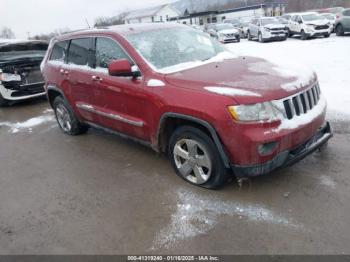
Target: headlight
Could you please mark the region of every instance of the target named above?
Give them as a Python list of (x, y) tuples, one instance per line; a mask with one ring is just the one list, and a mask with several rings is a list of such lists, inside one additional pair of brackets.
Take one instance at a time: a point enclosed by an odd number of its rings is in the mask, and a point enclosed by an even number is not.
[(21, 81), (21, 76), (17, 74), (2, 73), (2, 70), (0, 70), (0, 81), (8, 82), (13, 81)]
[(264, 27), (264, 30), (268, 32), (270, 32), (270, 29), (266, 27)]
[(234, 119), (234, 120), (244, 122), (250, 122), (267, 121), (265, 122), (271, 121), (269, 122), (280, 120), (284, 117), (282, 112), (275, 106), (270, 102), (263, 102), (265, 103), (261, 103), (250, 105), (246, 105), (230, 106), (228, 107), (229, 111)]

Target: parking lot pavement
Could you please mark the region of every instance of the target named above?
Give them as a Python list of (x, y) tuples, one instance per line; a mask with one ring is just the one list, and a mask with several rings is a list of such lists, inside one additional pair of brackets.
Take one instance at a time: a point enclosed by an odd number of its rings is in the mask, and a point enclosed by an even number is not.
[(245, 183), (241, 189), (233, 182), (220, 191), (209, 191), (189, 185), (176, 176), (166, 158), (142, 146), (92, 128), (86, 135), (71, 138), (61, 133), (56, 124), (52, 112), (45, 101), (39, 100), (0, 109), (0, 254), (120, 254), (143, 253), (168, 254), (186, 253), (245, 254), (329, 254), (349, 253), (350, 248), (350, 211), (349, 207), (350, 195), (349, 185), (350, 156), (349, 152), (350, 132), (342, 127), (350, 126), (348, 122), (337, 122), (336, 135), (325, 151), (313, 155), (295, 166), (264, 177), (257, 178)]

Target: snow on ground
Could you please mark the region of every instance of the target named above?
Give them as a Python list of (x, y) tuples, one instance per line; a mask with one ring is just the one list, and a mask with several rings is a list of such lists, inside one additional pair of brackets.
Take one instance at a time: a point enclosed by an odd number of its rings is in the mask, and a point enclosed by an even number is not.
[(2, 127), (6, 127), (10, 130), (7, 131), (13, 134), (15, 134), (21, 132), (27, 131), (31, 133), (33, 129), (34, 128), (49, 122), (54, 122), (55, 118), (53, 114), (52, 115), (52, 110), (48, 109), (43, 112), (44, 115), (34, 117), (22, 122), (0, 122), (0, 128)]
[(186, 190), (180, 189), (177, 193), (179, 200), (176, 211), (172, 215), (170, 224), (166, 227), (162, 229), (156, 237), (151, 250), (157, 250), (163, 248), (168, 248), (182, 240), (200, 235), (205, 234), (215, 227), (219, 222), (220, 216), (225, 215), (232, 216), (244, 221), (248, 220), (257, 223), (273, 224), (291, 228), (295, 230), (302, 230), (304, 229), (303, 225), (294, 222), (290, 219), (269, 209), (265, 206), (247, 203), (240, 203), (229, 201), (223, 201), (214, 197), (207, 197), (192, 193)]
[(328, 109), (329, 117), (334, 119), (350, 119), (350, 37), (336, 37), (334, 35), (327, 39), (322, 38), (305, 41), (298, 39), (289, 39), (284, 42), (271, 42), (262, 44), (257, 42), (251, 42), (244, 40), (240, 43), (226, 45), (229, 49), (237, 54), (245, 56), (255, 56), (264, 58), (278, 64), (300, 64), (304, 66), (308, 66), (316, 72), (318, 76), (321, 89), (328, 102)]

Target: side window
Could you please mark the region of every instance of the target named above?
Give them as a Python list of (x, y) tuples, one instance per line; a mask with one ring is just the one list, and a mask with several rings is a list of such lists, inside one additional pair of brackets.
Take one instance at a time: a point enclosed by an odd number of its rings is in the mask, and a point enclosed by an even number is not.
[(297, 22), (297, 16), (294, 16), (290, 19), (294, 22)]
[(303, 22), (300, 16), (297, 17), (297, 22), (300, 23), (302, 23)]
[(345, 12), (344, 10), (344, 16), (350, 16), (350, 10), (346, 10)]
[(122, 59), (126, 59), (130, 61), (132, 63), (131, 59), (130, 58), (124, 51), (117, 42), (109, 38), (103, 38), (101, 37), (96, 39), (96, 67), (104, 68), (108, 68), (109, 63), (113, 61), (114, 60)]
[(52, 52), (49, 60), (52, 61), (58, 61), (63, 62), (65, 61), (68, 44), (68, 41), (62, 41), (64, 42), (59, 42), (55, 44), (52, 50)]
[(93, 40), (93, 38), (83, 38), (79, 39), (73, 39), (71, 42), (68, 53), (68, 62), (69, 64), (82, 65), (91, 65)]

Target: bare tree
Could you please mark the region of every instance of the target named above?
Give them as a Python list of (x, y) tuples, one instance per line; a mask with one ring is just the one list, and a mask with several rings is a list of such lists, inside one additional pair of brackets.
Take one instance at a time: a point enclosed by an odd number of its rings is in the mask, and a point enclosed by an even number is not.
[(14, 32), (12, 31), (13, 30), (7, 27), (3, 27), (0, 31), (0, 38), (8, 39), (12, 39), (16, 38)]

